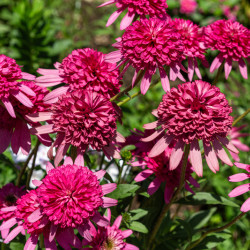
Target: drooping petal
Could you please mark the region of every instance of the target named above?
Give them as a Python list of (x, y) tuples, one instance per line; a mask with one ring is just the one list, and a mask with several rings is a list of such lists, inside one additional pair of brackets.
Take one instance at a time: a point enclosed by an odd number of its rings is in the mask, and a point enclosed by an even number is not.
[(25, 95), (21, 92), (20, 91), (17, 93), (12, 93), (13, 96), (18, 100), (25, 106), (29, 108), (32, 108), (34, 106), (30, 99)]
[(212, 143), (217, 156), (226, 164), (230, 166), (234, 166), (233, 165), (227, 154), (220, 143), (216, 138)]
[(103, 216), (102, 217), (98, 211), (94, 216), (92, 220), (98, 225), (102, 227), (109, 225), (109, 221), (105, 218)]
[(101, 7), (106, 6), (112, 4), (116, 2), (116, 0), (110, 0), (96, 7)]
[(148, 70), (147, 70), (144, 75), (143, 79), (142, 79), (140, 87), (141, 91), (141, 92), (144, 96), (149, 88), (152, 77), (152, 76), (149, 72)]
[(36, 79), (36, 76), (25, 72), (22, 72), (22, 79), (33, 81)]
[(0, 227), (0, 230), (10, 229), (12, 227), (18, 222), (17, 218), (14, 217), (6, 221), (4, 221)]
[(242, 78), (248, 79), (247, 67), (243, 59), (241, 58), (240, 57), (238, 64), (239, 64), (239, 68), (242, 76), (244, 77)]
[(78, 155), (75, 160), (75, 165), (82, 166), (84, 166), (84, 158), (82, 154), (78, 154)]
[(173, 140), (173, 136), (170, 136), (164, 135), (154, 146), (151, 150), (149, 154), (149, 157), (154, 157), (161, 154), (169, 145), (172, 141)]
[(137, 175), (134, 180), (137, 182), (139, 182), (143, 181), (148, 178), (148, 177), (154, 173), (152, 170), (148, 169), (146, 170), (144, 170)]
[(30, 129), (30, 133), (33, 134), (47, 134), (54, 133), (53, 126), (55, 125), (51, 124), (47, 124), (49, 125), (38, 126), (40, 127), (34, 127)]
[(231, 142), (225, 137), (223, 137), (217, 136), (217, 137), (222, 144), (228, 149), (234, 153), (238, 154), (239, 152)]
[(239, 174), (235, 174), (228, 177), (230, 178), (228, 178), (230, 182), (239, 182), (247, 179), (250, 178), (249, 174), (243, 173), (237, 173)]
[(198, 65), (198, 64), (196, 59), (194, 59), (194, 66), (195, 72), (199, 79), (203, 79), (202, 78)]
[(156, 177), (150, 184), (147, 191), (149, 195), (153, 195), (159, 188), (161, 184), (161, 183), (160, 179)]
[(63, 158), (64, 155), (66, 155), (68, 149), (70, 145), (71, 144), (61, 144), (58, 148), (54, 161), (55, 166), (57, 167)]
[(240, 210), (243, 212), (248, 212), (250, 209), (250, 198), (248, 198), (242, 205)]
[(23, 230), (23, 226), (18, 226), (12, 230), (8, 235), (4, 241), (5, 244), (7, 244), (11, 241)]
[(102, 188), (103, 195), (105, 195), (112, 192), (116, 189), (117, 185), (116, 183), (111, 183), (107, 184), (104, 184), (101, 186)]
[(118, 228), (119, 228), (122, 221), (122, 217), (120, 214), (115, 220), (113, 224), (113, 226), (117, 227)]
[(62, 86), (64, 87), (60, 87), (54, 90), (53, 90), (45, 96), (43, 100), (45, 104), (50, 104), (54, 103), (58, 101), (58, 97), (66, 93), (67, 93), (67, 92), (69, 88), (68, 86)]
[(203, 167), (202, 162), (201, 153), (199, 145), (198, 140), (195, 139), (190, 145), (190, 161), (197, 175), (201, 177), (203, 174)]
[(215, 173), (217, 172), (215, 171), (219, 171), (219, 163), (217, 157), (213, 148), (209, 142), (209, 145), (207, 145), (207, 144), (203, 142), (204, 150), (206, 161), (210, 169)]
[(48, 238), (44, 237), (44, 243), (46, 250), (57, 250), (57, 247), (56, 242), (52, 240), (51, 242)]
[(145, 142), (149, 142), (155, 139), (162, 134), (163, 134), (164, 130), (162, 128), (157, 130), (149, 136), (144, 138), (141, 138), (141, 141)]
[(94, 176), (95, 174), (98, 180), (102, 178), (103, 178), (106, 173), (106, 171), (104, 170), (100, 170), (96, 172), (95, 171)]
[(139, 248), (131, 244), (127, 243), (126, 242), (125, 248), (124, 246), (123, 250), (139, 250)]
[(116, 50), (118, 51), (113, 51), (109, 53), (104, 56), (106, 62), (112, 63), (116, 63), (121, 60), (122, 60), (122, 55), (120, 50)]
[(10, 143), (13, 132), (13, 129), (12, 128), (8, 129), (3, 128), (1, 129), (0, 127), (0, 142), (1, 140), (0, 147), (0, 154), (4, 152), (8, 147)]
[(50, 112), (37, 112), (39, 113), (30, 114), (25, 116), (25, 119), (26, 117), (29, 121), (36, 122), (47, 121), (52, 119), (52, 113)]
[(246, 184), (244, 184), (239, 186), (235, 188), (228, 194), (230, 198), (231, 197), (235, 197), (243, 194), (244, 193), (248, 192), (250, 189), (250, 184), (248, 183)]
[(192, 81), (194, 73), (194, 63), (193, 58), (189, 57), (188, 58), (188, 75), (189, 81)]
[(124, 30), (125, 29), (130, 25), (134, 18), (135, 14), (135, 12), (129, 12), (129, 10), (123, 18), (120, 24), (120, 30)]
[(170, 170), (173, 170), (177, 168), (180, 163), (181, 162), (184, 151), (184, 149), (185, 143), (181, 140), (179, 140), (176, 144), (174, 148), (171, 153), (170, 160), (170, 167), (169, 165)]
[(228, 77), (232, 69), (232, 58), (228, 57), (228, 59), (227, 57), (224, 65), (225, 74), (225, 78), (228, 79)]
[(42, 218), (43, 215), (42, 212), (41, 208), (39, 208), (35, 210), (32, 214), (27, 217), (29, 218), (27, 218), (30, 223), (33, 223), (37, 221)]
[(64, 165), (73, 165), (73, 161), (71, 157), (66, 157), (64, 161)]
[(159, 67), (159, 69), (161, 80), (162, 86), (165, 92), (169, 91), (170, 90), (170, 86), (169, 79), (165, 71), (162, 67)]
[(168, 204), (170, 202), (174, 192), (175, 186), (173, 186), (170, 182), (169, 184), (167, 183), (165, 188), (164, 195), (164, 199), (166, 204)]
[(31, 89), (27, 86), (23, 84), (22, 83), (20, 87), (19, 87), (21, 91), (30, 96), (34, 96), (32, 97), (36, 96), (36, 93)]
[(32, 184), (36, 186), (37, 187), (39, 187), (42, 183), (43, 185), (43, 182), (39, 180), (34, 179), (33, 181), (32, 179)]
[(11, 117), (16, 118), (16, 115), (13, 107), (11, 103), (8, 99), (2, 99), (2, 101), (4, 105), (6, 108), (6, 109), (10, 115)]
[(102, 200), (103, 198), (103, 208), (107, 208), (112, 206), (116, 206), (117, 204), (117, 200), (107, 197), (103, 197)]
[(213, 61), (210, 67), (210, 71), (211, 73), (213, 72), (220, 67), (223, 62), (224, 59), (222, 54), (219, 54)]
[(107, 27), (114, 23), (116, 19), (117, 19), (124, 9), (125, 8), (121, 8), (117, 10), (113, 13), (112, 13), (107, 22), (106, 27)]

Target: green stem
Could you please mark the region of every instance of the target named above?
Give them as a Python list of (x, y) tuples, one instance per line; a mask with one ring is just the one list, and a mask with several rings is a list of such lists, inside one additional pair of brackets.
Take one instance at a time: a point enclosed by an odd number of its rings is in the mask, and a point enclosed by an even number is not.
[(99, 167), (99, 170), (102, 170), (102, 166), (104, 162), (105, 154), (103, 152), (101, 159)]
[(118, 180), (117, 184), (119, 185), (121, 181), (121, 176), (124, 168), (125, 162), (124, 160), (122, 166), (123, 167), (119, 167), (119, 173)]
[(234, 121), (232, 124), (232, 126), (234, 126), (242, 119), (250, 112), (250, 108), (248, 109), (241, 115), (235, 120)]
[(205, 239), (208, 234), (219, 232), (231, 226), (237, 221), (242, 218), (245, 214), (246, 213), (242, 213), (240, 214), (231, 221), (225, 225), (221, 227), (217, 228), (211, 229), (202, 234), (202, 236), (197, 240), (190, 244), (186, 249), (187, 250), (189, 250), (195, 247), (196, 246)]
[(149, 240), (148, 246), (148, 250), (154, 249), (154, 247), (150, 247), (153, 245), (153, 240), (154, 240), (157, 233), (164, 218), (170, 207), (179, 195), (184, 185), (185, 181), (186, 170), (188, 159), (188, 157), (190, 149), (190, 145), (188, 144), (186, 144), (184, 154), (182, 166), (180, 179), (180, 183), (170, 202), (167, 204), (165, 204), (159, 216), (151, 233)]
[(214, 85), (217, 83), (221, 74), (223, 67), (224, 64), (222, 63), (218, 70), (215, 78), (213, 82), (211, 83)]

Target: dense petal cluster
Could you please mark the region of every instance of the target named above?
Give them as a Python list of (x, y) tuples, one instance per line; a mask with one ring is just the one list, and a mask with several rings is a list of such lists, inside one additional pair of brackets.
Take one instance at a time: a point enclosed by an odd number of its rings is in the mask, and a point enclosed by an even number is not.
[[(241, 173), (235, 174), (229, 177), (229, 181), (232, 182), (238, 182), (246, 180), (250, 178), (250, 165), (241, 163), (235, 163), (235, 166), (241, 169), (243, 169), (248, 173)], [(250, 183), (245, 183), (247, 184), (243, 184), (235, 188), (229, 193), (229, 197), (235, 197), (243, 194), (249, 191), (250, 191)], [(249, 198), (242, 204), (241, 209), (242, 212), (246, 212), (250, 211), (250, 198)]]
[(170, 158), (174, 157), (177, 161), (169, 168), (175, 169), (178, 165), (184, 152), (184, 148), (185, 144), (190, 144), (190, 159), (196, 173), (202, 177), (202, 159), (199, 144), (199, 140), (203, 141), (205, 156), (209, 167), (214, 173), (220, 169), (216, 155), (225, 163), (232, 166), (231, 162), (222, 146), (223, 145), (235, 153), (239, 152), (226, 137), (231, 129), (233, 119), (230, 115), (232, 109), (229, 105), (224, 94), (221, 93), (219, 88), (201, 80), (197, 80), (193, 82), (189, 82), (179, 85), (177, 89), (173, 88), (163, 96), (163, 99), (155, 113), (159, 120), (151, 124), (145, 125), (145, 128), (153, 129), (152, 128), (162, 127), (155, 132), (155, 136), (162, 135), (162, 136), (152, 149), (149, 155), (151, 157), (161, 154), (174, 138), (177, 142)]
[(180, 3), (180, 12), (184, 14), (193, 14), (191, 13), (195, 12), (196, 9), (198, 4), (197, 4), (196, 0), (181, 0)]
[(44, 76), (37, 77), (36, 81), (38, 85), (43, 86), (53, 86), (57, 85), (61, 83), (67, 84), (54, 90), (48, 95), (43, 99), (47, 103), (52, 103), (57, 101), (59, 96), (67, 92), (71, 92), (75, 90), (80, 90), (87, 89), (98, 93), (110, 98), (116, 95), (120, 90), (121, 82), (119, 79), (119, 70), (115, 64), (104, 61), (104, 54), (93, 49), (88, 48), (82, 49), (75, 50), (65, 58), (63, 59), (62, 63), (56, 63), (55, 65), (56, 69), (38, 69), (38, 73), (42, 74)]
[(132, 22), (135, 16), (138, 15), (143, 18), (147, 15), (149, 15), (149, 17), (164, 19), (167, 17), (166, 11), (167, 5), (166, 0), (138, 0), (140, 1), (132, 0), (110, 0), (105, 3), (99, 6), (100, 7), (108, 5), (113, 4), (115, 3), (117, 8), (118, 8), (110, 17), (108, 21), (106, 26), (108, 26), (112, 24), (126, 8), (128, 11), (122, 20), (120, 25), (120, 29), (123, 30), (127, 28)]
[(159, 69), (163, 88), (166, 92), (170, 89), (169, 80), (166, 72), (164, 66), (170, 66), (170, 79), (174, 80), (178, 77), (184, 81), (185, 81), (180, 72), (180, 68), (183, 67), (180, 62), (182, 60), (184, 48), (181, 40), (181, 36), (173, 26), (170, 21), (166, 21), (153, 18), (148, 19), (144, 19), (135, 22), (127, 28), (123, 35), (114, 46), (120, 50), (109, 53), (106, 57), (106, 61), (115, 62), (121, 61), (121, 63), (127, 63), (124, 70), (125, 70), (131, 65), (135, 68), (136, 72), (133, 80), (133, 84), (139, 71), (144, 69), (145, 73), (141, 83), (141, 90), (142, 94), (146, 93), (150, 85), (151, 79), (157, 68)]
[[(133, 232), (132, 230), (125, 230), (123, 231), (119, 229), (120, 225), (122, 221), (122, 217), (120, 214), (115, 220), (112, 226), (108, 225), (104, 227), (100, 227), (96, 228), (92, 226), (90, 232), (90, 236), (83, 240), (83, 245), (87, 245), (93, 247), (87, 249), (118, 250), (139, 250), (139, 248), (135, 246), (128, 243), (124, 242), (124, 239), (130, 236)], [(109, 208), (108, 210), (108, 214), (106, 218), (107, 218), (110, 223), (111, 217), (111, 212)]]
[(204, 37), (201, 28), (197, 25), (192, 22), (193, 21), (176, 18), (177, 19), (173, 19), (172, 23), (177, 31), (181, 35), (182, 43), (184, 47), (184, 58), (186, 58), (187, 56), (188, 62), (188, 76), (190, 81), (192, 81), (193, 76), (194, 72), (195, 71), (200, 80), (202, 78), (198, 66), (197, 59), (200, 59), (202, 63), (205, 67), (208, 67), (208, 62), (206, 61), (205, 54), (206, 51), (203, 44), (204, 42)]
[(225, 59), (224, 67), (226, 80), (227, 79), (232, 68), (232, 62), (234, 61), (238, 62), (240, 71), (243, 77), (247, 80), (247, 67), (243, 59), (250, 57), (250, 30), (245, 27), (239, 23), (235, 21), (229, 20), (219, 20), (205, 27), (205, 44), (207, 48), (211, 48), (213, 50), (217, 50), (220, 52), (211, 65), (210, 70), (212, 72), (221, 66)]

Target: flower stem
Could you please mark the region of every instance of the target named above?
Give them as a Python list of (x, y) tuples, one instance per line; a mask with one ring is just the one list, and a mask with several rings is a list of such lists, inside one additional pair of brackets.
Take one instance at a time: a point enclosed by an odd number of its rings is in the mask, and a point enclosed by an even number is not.
[(170, 202), (170, 203), (164, 205), (164, 206), (157, 220), (150, 236), (148, 246), (148, 250), (154, 249), (154, 247), (151, 247), (153, 243), (153, 242), (163, 220), (170, 207), (179, 195), (184, 185), (186, 172), (187, 165), (189, 152), (190, 150), (190, 145), (188, 144), (186, 144), (184, 154), (182, 165), (180, 180), (180, 183)]
[(99, 167), (99, 170), (102, 170), (102, 166), (104, 162), (105, 154), (103, 152), (101, 159)]
[(212, 85), (215, 85), (218, 81), (222, 71), (224, 63), (223, 65), (222, 63), (218, 70), (215, 78), (213, 82), (212, 81)]
[(234, 126), (242, 119), (249, 113), (250, 113), (250, 108), (248, 109), (241, 115), (235, 120), (234, 121), (232, 124), (232, 126)]
[(242, 213), (237, 216), (231, 221), (225, 225), (221, 227), (208, 230), (209, 231), (204, 232), (200, 238), (189, 245), (186, 249), (187, 250), (189, 250), (195, 247), (196, 246), (205, 239), (208, 234), (219, 232), (231, 226), (237, 221), (243, 217), (246, 214), (242, 212)]

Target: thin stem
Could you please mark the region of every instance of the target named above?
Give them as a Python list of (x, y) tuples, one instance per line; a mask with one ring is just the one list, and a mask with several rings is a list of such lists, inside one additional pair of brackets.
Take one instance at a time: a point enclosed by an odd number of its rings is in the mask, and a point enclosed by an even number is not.
[(119, 173), (118, 180), (117, 184), (120, 184), (121, 180), (121, 176), (124, 168), (125, 162), (124, 160), (123, 163), (121, 167), (119, 167)]
[(102, 166), (104, 162), (105, 154), (103, 152), (101, 159), (99, 167), (99, 170), (102, 170)]
[(235, 120), (234, 121), (232, 124), (232, 126), (234, 126), (242, 119), (250, 112), (250, 108), (248, 109), (241, 115)]
[(33, 159), (32, 166), (28, 175), (27, 181), (26, 183), (26, 187), (28, 190), (29, 186), (29, 185), (33, 171), (35, 167), (35, 163), (37, 155), (38, 150), (40, 143), (40, 141), (38, 140), (34, 149), (34, 155)]
[(164, 218), (169, 209), (172, 204), (176, 199), (179, 195), (184, 185), (185, 180), (186, 170), (188, 159), (188, 157), (190, 149), (190, 145), (188, 144), (186, 144), (185, 148), (183, 161), (182, 166), (180, 179), (180, 183), (170, 202), (167, 204), (165, 204), (156, 222), (149, 239), (148, 250), (154, 249), (151, 246), (156, 235)]
[(220, 76), (223, 68), (223, 64), (222, 63), (218, 70), (215, 78), (213, 82), (212, 83), (214, 86), (218, 81)]
[(237, 216), (231, 221), (225, 225), (221, 227), (217, 228), (211, 229), (202, 234), (202, 236), (197, 240), (190, 244), (186, 249), (187, 250), (189, 250), (193, 248), (199, 244), (199, 243), (203, 241), (208, 234), (219, 232), (231, 226), (237, 221), (243, 217), (246, 214), (242, 212), (242, 213)]

